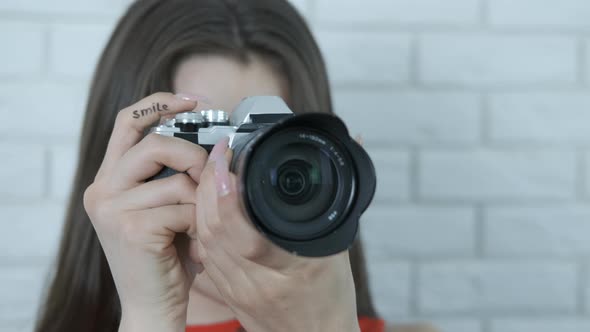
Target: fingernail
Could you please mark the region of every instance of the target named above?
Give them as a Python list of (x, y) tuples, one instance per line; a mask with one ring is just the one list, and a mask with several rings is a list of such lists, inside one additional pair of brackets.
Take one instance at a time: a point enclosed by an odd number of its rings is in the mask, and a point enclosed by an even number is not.
[(210, 104), (211, 103), (207, 97), (199, 95), (195, 95), (186, 93), (178, 93), (174, 96), (180, 99), (185, 101), (202, 102)]
[(209, 155), (209, 161), (215, 162), (219, 159), (224, 159), (225, 161), (225, 153), (228, 148), (229, 141), (229, 137), (226, 136), (215, 144), (210, 154)]
[(230, 186), (229, 172), (228, 168), (229, 168), (227, 161), (225, 157), (225, 153), (228, 149), (229, 137), (225, 137), (216, 144), (213, 148), (209, 156), (209, 161), (215, 163), (214, 166), (215, 179), (217, 192), (219, 197), (227, 196), (231, 191)]
[(231, 192), (230, 185), (229, 173), (228, 168), (228, 164), (224, 157), (219, 159), (215, 161), (215, 179), (216, 183), (217, 193), (219, 197), (227, 196)]

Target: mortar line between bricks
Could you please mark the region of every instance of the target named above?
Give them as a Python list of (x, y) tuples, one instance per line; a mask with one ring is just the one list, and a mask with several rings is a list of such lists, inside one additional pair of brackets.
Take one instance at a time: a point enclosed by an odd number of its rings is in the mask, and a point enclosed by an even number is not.
[(420, 152), (418, 148), (414, 146), (412, 146), (409, 151), (410, 155), (410, 159), (409, 172), (409, 200), (411, 203), (418, 204), (421, 202), (420, 191), (419, 184), (420, 186), (419, 176), (420, 178), (420, 158), (419, 156)]
[(410, 38), (410, 48), (409, 57), (410, 55), (409, 64), (409, 75), (408, 79), (411, 86), (418, 88), (420, 85), (420, 70), (419, 66), (420, 52), (420, 34), (413, 34)]
[(583, 315), (587, 314), (587, 301), (586, 303), (587, 292), (586, 291), (588, 287), (588, 279), (589, 275), (588, 270), (589, 266), (584, 258), (580, 258), (578, 263), (579, 269), (578, 276), (579, 280), (578, 283), (577, 298), (577, 302), (578, 314)]
[(474, 233), (475, 239), (475, 257), (481, 259), (485, 258), (485, 249), (486, 245), (485, 240), (485, 208), (483, 204), (480, 203), (475, 206), (475, 235)]
[(45, 144), (44, 149), (44, 162), (45, 166), (43, 172), (43, 197), (48, 199), (51, 195), (51, 190), (52, 192), (51, 186), (52, 178), (51, 180), (52, 169), (51, 165), (53, 157), (51, 152), (51, 148)]
[(588, 155), (584, 150), (583, 154), (582, 163), (583, 176), (582, 179), (583, 185), (582, 200), (585, 201), (589, 198), (590, 194), (590, 190), (588, 189), (590, 185), (590, 174), (588, 174), (588, 167), (590, 166), (588, 162)]
[(544, 319), (553, 318), (557, 319), (568, 318), (577, 319), (581, 318), (585, 320), (586, 316), (581, 316), (569, 309), (563, 307), (558, 309), (548, 308), (543, 308), (539, 309), (531, 308), (494, 308), (490, 309), (484, 308), (484, 312), (480, 309), (476, 308), (460, 310), (453, 310), (449, 311), (439, 310), (426, 310), (424, 314), (418, 316), (427, 318), (430, 320), (458, 319), (467, 318), (476, 319), (483, 323), (487, 320), (492, 321), (496, 319), (521, 319), (525, 318), (530, 319)]
[(421, 256), (413, 256), (409, 258), (407, 255), (401, 256), (383, 256), (378, 259), (394, 263), (407, 261), (411, 258), (412, 261), (422, 265), (428, 265), (447, 264), (449, 263), (463, 265), (479, 264), (484, 265), (496, 265), (500, 264), (504, 265), (508, 264), (513, 265), (531, 264), (532, 265), (568, 265), (577, 266), (580, 259), (585, 259), (588, 257), (582, 257), (578, 254), (573, 254), (569, 256), (551, 256), (546, 253), (538, 255), (516, 255), (512, 254), (504, 256), (498, 255), (490, 256), (483, 258), (473, 257), (443, 256), (439, 255)]
[(586, 65), (587, 67), (586, 60), (586, 49), (583, 37), (578, 37), (577, 54), (578, 57), (577, 62), (578, 67), (577, 74), (578, 83), (582, 86), (585, 86), (586, 80), (586, 78), (585, 80), (587, 70)]
[(587, 181), (586, 176), (586, 162), (585, 149), (581, 148), (577, 148), (576, 165), (577, 168), (576, 173), (577, 182), (576, 180), (576, 193), (579, 201), (583, 201), (586, 197), (586, 185)]
[(90, 12), (74, 12), (70, 14), (64, 13), (48, 13), (34, 12), (12, 11), (0, 11), (0, 21), (5, 22), (45, 23), (53, 23), (58, 22), (61, 24), (100, 24), (104, 23), (109, 24), (113, 24), (125, 13), (123, 8), (119, 13), (105, 14), (98, 14)]
[(530, 207), (541, 206), (573, 206), (582, 205), (574, 195), (571, 197), (520, 197), (505, 197), (483, 198), (470, 199), (470, 198), (455, 197), (443, 198), (420, 197), (416, 203), (423, 205), (441, 205), (450, 204), (461, 205), (486, 204), (486, 206), (497, 207), (495, 206), (507, 207), (530, 206)]
[[(334, 82), (330, 84), (333, 89), (367, 90), (371, 91), (375, 89), (389, 91), (409, 91), (418, 90), (426, 92), (445, 92), (468, 93), (481, 93), (484, 89), (489, 93), (506, 93), (510, 94), (525, 93), (547, 93), (551, 94), (562, 93), (588, 93), (589, 88), (580, 86), (574, 79), (572, 82), (563, 82), (559, 83), (551, 82), (546, 83), (528, 82), (518, 83), (497, 81), (492, 83), (487, 83), (469, 82), (465, 83), (448, 81), (434, 82), (425, 82), (420, 79), (418, 86), (411, 85), (409, 81), (399, 82), (387, 81), (377, 82), (362, 82), (362, 80), (355, 82)], [(76, 80), (66, 81), (76, 83)], [(12, 78), (6, 77), (6, 81)], [(3, 79), (0, 75), (0, 81)]]
[(34, 256), (12, 257), (4, 257), (0, 256), (0, 266), (7, 267), (5, 266), (14, 267), (42, 267), (40, 268), (52, 267), (55, 262), (57, 252), (53, 253), (53, 255), (43, 256)]
[(415, 316), (419, 314), (418, 294), (419, 288), (418, 281), (419, 283), (419, 276), (418, 265), (416, 261), (412, 260), (410, 263), (410, 284), (408, 304), (409, 311), (410, 315), (414, 315)]
[(518, 37), (537, 37), (548, 38), (559, 37), (572, 39), (572, 35), (579, 35), (585, 37), (590, 36), (590, 25), (586, 27), (559, 26), (547, 25), (493, 25), (491, 24), (483, 25), (479, 23), (473, 24), (428, 23), (374, 22), (324, 22), (317, 20), (314, 28), (326, 32), (364, 32), (393, 33), (399, 34), (422, 33), (432, 35), (445, 35), (452, 34), (458, 36), (479, 36), (484, 35), (489, 36)]
[(41, 62), (41, 76), (48, 79), (50, 72), (50, 57), (52, 28), (49, 24), (44, 25), (45, 30), (43, 32), (43, 41), (42, 48), (43, 56)]
[(556, 254), (549, 251), (534, 253), (525, 253), (511, 252), (504, 254), (499, 254), (487, 255), (483, 257), (477, 257), (467, 253), (463, 253), (459, 254), (455, 252), (443, 253), (439, 252), (431, 253), (414, 254), (403, 252), (399, 254), (388, 254), (376, 256), (382, 259), (392, 261), (411, 260), (422, 263), (437, 263), (454, 262), (465, 263), (469, 264), (474, 263), (490, 264), (503, 263), (520, 263), (524, 262), (531, 263), (568, 263), (577, 264), (577, 259), (590, 259), (590, 253), (587, 251), (561, 254)]
[[(419, 207), (424, 208), (440, 209), (449, 208), (475, 211), (473, 205), (481, 202), (459, 202), (430, 201), (417, 203), (406, 200), (384, 200), (376, 199), (371, 207), (372, 209), (374, 207), (378, 209), (389, 208), (415, 208)], [(502, 203), (485, 203), (485, 208), (512, 208), (516, 206), (524, 208), (549, 208), (553, 209), (566, 208), (582, 208), (590, 211), (590, 207), (584, 202), (549, 202), (543, 201), (541, 202), (518, 202), (518, 205)]]
[(481, 135), (480, 133), (481, 146), (486, 147), (490, 145), (491, 139), (491, 120), (490, 122), (491, 117), (490, 110), (490, 96), (487, 92), (483, 92), (480, 97), (480, 106), (481, 110), (480, 117), (480, 124), (479, 122), (480, 127)]
[(489, 8), (490, 10), (489, 4), (487, 0), (479, 0), (479, 5), (478, 3), (479, 9), (479, 15), (480, 25), (483, 26), (488, 26), (490, 22), (489, 17)]
[(482, 332), (492, 332), (492, 319), (489, 317), (484, 317), (480, 319), (481, 324), (481, 328)]

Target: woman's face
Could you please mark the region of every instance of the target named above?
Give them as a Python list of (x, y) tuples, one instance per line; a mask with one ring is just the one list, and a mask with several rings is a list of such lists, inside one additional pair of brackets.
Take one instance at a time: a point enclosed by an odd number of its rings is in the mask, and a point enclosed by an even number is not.
[[(265, 62), (264, 58), (253, 54), (248, 64), (243, 64), (230, 57), (215, 55), (197, 55), (189, 58), (179, 64), (173, 79), (174, 93), (185, 93), (205, 97), (207, 101), (200, 102), (196, 110), (211, 109), (219, 109), (231, 112), (240, 102), (245, 97), (257, 95), (277, 95), (288, 101), (288, 84), (285, 78), (271, 65)], [(212, 282), (205, 273), (201, 273), (194, 279), (193, 290), (221, 302), (221, 296)]]

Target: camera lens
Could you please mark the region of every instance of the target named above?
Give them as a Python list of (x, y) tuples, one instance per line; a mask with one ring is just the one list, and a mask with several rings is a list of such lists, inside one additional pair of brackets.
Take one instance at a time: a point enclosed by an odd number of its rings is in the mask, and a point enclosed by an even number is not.
[[(376, 187), (376, 179), (374, 165), (365, 150), (351, 139), (344, 123), (336, 116), (326, 113), (309, 112), (289, 117), (265, 120), (265, 125), (247, 123), (240, 125), (232, 141), (233, 155), (230, 168), (238, 177), (238, 189), (244, 210), (255, 227), (275, 244), (293, 254), (311, 257), (328, 256), (351, 248), (358, 235), (359, 219), (372, 200)], [(275, 107), (266, 107), (262, 111), (272, 111)]]
[(307, 128), (291, 128), (274, 134), (262, 142), (253, 151), (246, 174), (248, 195), (251, 207), (263, 225), (272, 233), (282, 237), (301, 240), (317, 237), (335, 227), (345, 213), (354, 191), (353, 174), (345, 152), (333, 140)]
[[(313, 171), (313, 166), (309, 163), (300, 159), (292, 159), (282, 164), (278, 169), (278, 186), (274, 187), (278, 195), (286, 202), (291, 204), (298, 205), (306, 203), (313, 194), (313, 189), (317, 189), (317, 185), (313, 185), (317, 182), (318, 173)], [(315, 179), (311, 177), (315, 175)]]

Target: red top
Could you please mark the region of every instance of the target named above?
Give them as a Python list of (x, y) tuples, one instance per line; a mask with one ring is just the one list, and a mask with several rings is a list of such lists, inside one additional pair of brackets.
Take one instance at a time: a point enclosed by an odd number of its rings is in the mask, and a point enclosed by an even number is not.
[[(236, 332), (241, 326), (238, 320), (231, 320), (224, 322), (218, 323), (205, 325), (201, 325), (187, 326), (186, 332)], [(359, 317), (359, 325), (362, 332), (385, 332), (385, 324), (384, 320), (377, 318)]]

